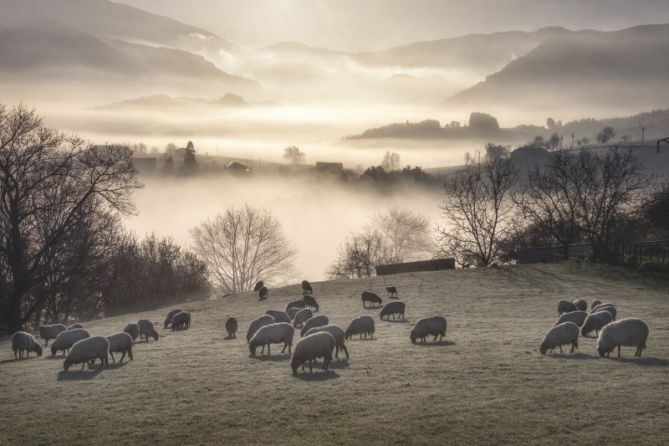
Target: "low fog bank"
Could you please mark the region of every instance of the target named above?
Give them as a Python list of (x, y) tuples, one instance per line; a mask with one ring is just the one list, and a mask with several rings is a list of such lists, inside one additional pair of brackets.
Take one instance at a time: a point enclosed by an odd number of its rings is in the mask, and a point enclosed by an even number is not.
[(293, 241), (298, 251), (296, 266), (297, 279), (321, 280), (326, 277), (326, 270), (335, 259), (339, 246), (349, 234), (362, 228), (376, 214), (385, 212), (394, 207), (401, 207), (424, 215), (430, 219), (433, 226), (438, 222), (441, 196), (438, 191), (409, 187), (386, 193), (362, 187), (343, 186), (333, 181), (324, 179), (316, 180), (309, 177), (292, 178), (279, 176), (253, 177), (219, 177), (166, 179), (140, 177), (145, 186), (133, 195), (139, 214), (128, 218), (126, 222), (127, 227), (139, 235), (154, 232), (159, 235), (171, 236), (180, 244), (191, 246), (190, 230), (198, 224), (231, 206), (240, 206), (245, 203), (269, 209), (280, 222), (287, 237)]

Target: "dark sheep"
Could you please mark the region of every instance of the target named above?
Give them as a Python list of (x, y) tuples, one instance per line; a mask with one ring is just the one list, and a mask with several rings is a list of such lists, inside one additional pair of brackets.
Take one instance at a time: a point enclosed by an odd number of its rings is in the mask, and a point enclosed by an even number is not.
[(392, 315), (394, 321), (396, 315), (401, 319), (405, 319), (405, 306), (404, 302), (399, 301), (395, 301), (389, 303), (384, 306), (380, 313), (380, 319), (383, 320), (384, 316), (388, 318)]
[(258, 281), (255, 285), (253, 292), (258, 292), (260, 289), (264, 287), (264, 282), (262, 281)]
[(578, 309), (576, 305), (572, 302), (565, 300), (560, 300), (558, 304), (558, 313), (560, 314), (568, 312), (577, 311)]
[(182, 311), (174, 316), (172, 320), (172, 330), (184, 330), (190, 328), (191, 322), (191, 316), (189, 312)]
[(578, 299), (573, 302), (577, 309), (581, 311), (587, 311), (588, 307), (588, 304), (586, 300), (582, 299)]
[(267, 287), (263, 286), (258, 290), (259, 300), (265, 300), (268, 298), (269, 290)]
[(302, 290), (303, 290), (303, 294), (309, 294), (309, 295), (313, 294), (313, 289), (309, 281), (305, 280), (303, 280), (301, 284)]
[(307, 307), (307, 305), (305, 301), (301, 299), (299, 300), (293, 301), (289, 303), (286, 307), (286, 311), (287, 313), (289, 308), (296, 308), (303, 309)]
[[(378, 305), (378, 306), (382, 305), (382, 300), (379, 296), (372, 292), (364, 291), (361, 295), (362, 302), (363, 304), (363, 308), (373, 308)], [(365, 304), (369, 303), (369, 307)]]
[(181, 313), (183, 311), (180, 309), (174, 309), (169, 312), (166, 317), (164, 324), (164, 328), (167, 329), (170, 325), (174, 316), (177, 314)]
[(225, 326), (225, 328), (228, 334), (228, 338), (231, 339), (236, 338), (236, 333), (238, 329), (238, 323), (237, 319), (233, 317), (229, 317), (226, 321)]
[(319, 305), (314, 297), (310, 295), (305, 295), (303, 298), (304, 303), (305, 301), (306, 308), (311, 308), (313, 311), (318, 312), (319, 310)]
[(385, 287), (386, 290), (389, 298), (399, 298), (399, 296), (397, 290), (395, 286), (389, 286)]

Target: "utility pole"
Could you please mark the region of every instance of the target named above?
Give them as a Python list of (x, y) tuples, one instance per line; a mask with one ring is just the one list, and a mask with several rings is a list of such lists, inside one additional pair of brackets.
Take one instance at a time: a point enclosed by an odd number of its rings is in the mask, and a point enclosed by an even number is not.
[(572, 131), (571, 136), (571, 148), (573, 151), (574, 145), (574, 141), (575, 135)]
[(642, 126), (642, 134), (641, 145), (643, 146), (645, 142), (645, 126)]

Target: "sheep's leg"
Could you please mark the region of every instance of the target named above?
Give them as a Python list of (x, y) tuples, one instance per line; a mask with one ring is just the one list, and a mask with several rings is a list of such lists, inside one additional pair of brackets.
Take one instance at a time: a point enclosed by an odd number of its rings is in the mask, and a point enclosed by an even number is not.
[(572, 343), (571, 346), (570, 353), (573, 353), (574, 351), (574, 343)]
[[(123, 363), (124, 358), (126, 354), (126, 351), (123, 351), (122, 356), (120, 360), (120, 363)], [(112, 354), (112, 358), (114, 362), (114, 358)], [(110, 353), (111, 355), (111, 352)]]
[(437, 334), (438, 335), (434, 335), (433, 343), (434, 342), (436, 342), (439, 335)]
[(339, 356), (338, 355), (339, 351), (339, 347), (337, 345), (335, 352), (335, 357), (338, 361), (339, 360)]
[(310, 371), (310, 373), (313, 373), (312, 362), (311, 358), (309, 361)]
[(271, 354), (270, 347), (271, 349), (271, 344), (268, 344), (267, 347), (268, 351), (267, 356), (270, 356)]
[(561, 345), (559, 347), (561, 355), (562, 353), (563, 355), (563, 350)]
[(349, 354), (346, 346), (344, 345), (342, 345), (342, 348), (346, 355), (346, 359), (348, 360), (349, 358)]
[(115, 363), (115, 359), (113, 354), (110, 350), (110, 354), (114, 363)]
[(621, 357), (621, 345), (618, 345), (617, 347), (618, 353), (618, 357)]

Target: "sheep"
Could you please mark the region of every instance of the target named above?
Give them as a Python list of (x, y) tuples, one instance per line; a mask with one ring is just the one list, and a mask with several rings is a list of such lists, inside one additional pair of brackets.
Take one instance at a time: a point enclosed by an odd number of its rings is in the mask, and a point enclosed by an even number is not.
[(137, 323), (131, 323), (127, 325), (126, 326), (123, 331), (131, 336), (133, 342), (133, 344), (139, 335), (139, 327)]
[(58, 351), (63, 351), (66, 353), (68, 353), (70, 349), (74, 344), (80, 340), (91, 337), (90, 336), (89, 332), (84, 329), (75, 329), (71, 330), (66, 330), (60, 333), (54, 341), (51, 346), (51, 350), (52, 356), (55, 356)]
[(306, 332), (310, 329), (316, 327), (324, 326), (329, 324), (329, 318), (325, 315), (321, 315), (310, 318), (306, 321), (301, 331), (301, 336), (304, 337)]
[(67, 330), (76, 329), (84, 329), (85, 327), (80, 323), (76, 323), (67, 327)]
[(304, 322), (305, 322), (313, 317), (313, 313), (311, 309), (303, 308), (305, 309), (300, 310), (295, 316), (293, 323), (294, 328), (301, 328), (304, 326)]
[(167, 329), (170, 325), (174, 316), (177, 314), (181, 313), (183, 311), (180, 309), (176, 309), (172, 310), (168, 313), (164, 322), (164, 329)]
[(388, 321), (391, 314), (394, 321), (396, 314), (404, 320), (405, 307), (405, 303), (400, 301), (395, 301), (387, 304), (383, 307), (380, 313), (380, 319), (383, 320), (384, 316), (388, 317)]
[(90, 368), (97, 358), (101, 360), (101, 366), (108, 366), (108, 360), (110, 344), (106, 337), (96, 336), (80, 340), (73, 345), (63, 363), (64, 371), (67, 372), (70, 366), (82, 363), (82, 371), (85, 364), (88, 363)]
[(249, 342), (255, 333), (263, 326), (275, 323), (275, 319), (270, 315), (264, 315), (251, 322), (247, 331), (246, 338), (247, 342)]
[(379, 296), (374, 293), (366, 291), (364, 291), (361, 295), (362, 302), (363, 304), (363, 308), (368, 308), (367, 304), (365, 303), (370, 303), (369, 308), (374, 308), (378, 303), (378, 306), (382, 305), (382, 300)]
[(23, 352), (26, 351), (26, 358), (29, 358), (30, 352), (35, 352), (38, 356), (42, 356), (43, 351), (41, 346), (32, 335), (26, 332), (20, 331), (13, 334), (11, 338), (12, 345), (12, 349), (14, 353), (15, 359), (23, 359)]
[(562, 345), (571, 344), (571, 348), (570, 353), (573, 353), (575, 348), (578, 348), (578, 344), (579, 326), (572, 322), (565, 322), (550, 329), (545, 336), (540, 346), (540, 352), (543, 356), (548, 351), (552, 352), (554, 348), (558, 347), (563, 354)]
[(641, 357), (643, 349), (646, 349), (646, 343), (649, 333), (649, 328), (647, 324), (641, 320), (636, 318), (625, 318), (618, 321), (612, 322), (605, 326), (602, 330), (597, 341), (597, 351), (601, 357), (608, 357), (616, 346), (618, 350), (618, 357), (621, 357), (621, 346), (636, 346), (635, 357)]
[(604, 303), (597, 306), (592, 310), (591, 310), (590, 314), (602, 311), (605, 311), (610, 313), (614, 322), (616, 319), (617, 313), (617, 309), (614, 304)]
[(399, 296), (397, 290), (395, 286), (389, 286), (385, 287), (386, 290), (389, 298), (399, 298)]
[(278, 310), (269, 310), (264, 314), (270, 315), (274, 318), (276, 322), (283, 322), (290, 323), (291, 321), (290, 317), (289, 316), (286, 312)]
[(332, 324), (333, 325), (326, 325), (312, 328), (307, 331), (304, 335), (308, 336), (315, 333), (322, 332), (326, 332), (331, 334), (335, 339), (335, 358), (340, 359), (338, 355), (340, 350), (345, 352), (347, 361), (349, 358), (349, 353), (346, 347), (345, 342), (345, 332), (340, 326)]
[(305, 308), (311, 308), (314, 312), (318, 312), (319, 310), (319, 305), (314, 297), (310, 295), (306, 295), (302, 298), (305, 303)]
[(309, 295), (313, 294), (313, 289), (309, 281), (305, 280), (303, 280), (301, 284), (302, 289), (303, 291), (303, 295), (309, 294)]
[(231, 339), (236, 338), (236, 333), (238, 329), (238, 323), (237, 319), (233, 317), (229, 317), (226, 321), (225, 326), (225, 328), (228, 334), (228, 338)]
[(564, 313), (558, 318), (554, 325), (556, 326), (565, 322), (573, 322), (579, 326), (583, 325), (583, 323), (587, 317), (588, 313), (584, 311), (578, 310), (573, 312)]
[(109, 343), (109, 352), (112, 358), (113, 362), (115, 362), (115, 359), (113, 355), (114, 352), (121, 353), (123, 354), (120, 360), (121, 364), (126, 354), (127, 354), (130, 360), (133, 360), (132, 346), (133, 340), (130, 334), (123, 332), (119, 332), (106, 337)]
[(258, 292), (260, 289), (264, 287), (264, 283), (262, 280), (257, 282), (256, 283), (254, 287), (254, 292)]
[(191, 322), (191, 316), (189, 312), (182, 311), (174, 316), (172, 320), (172, 331), (179, 330), (184, 330), (190, 328)]
[(577, 299), (573, 301), (573, 302), (577, 309), (581, 311), (587, 311), (588, 307), (587, 301), (583, 299)]
[(558, 313), (561, 314), (567, 312), (577, 311), (578, 309), (574, 303), (566, 300), (560, 300), (558, 304)]
[(288, 309), (293, 308), (297, 308), (302, 309), (306, 308), (307, 304), (304, 300), (300, 299), (300, 300), (293, 301), (289, 303), (286, 307), (286, 312), (288, 312)]
[(303, 338), (297, 343), (291, 359), (291, 366), (293, 375), (296, 375), (300, 365), (305, 366), (308, 360), (311, 374), (313, 372), (312, 361), (320, 357), (324, 357), (323, 369), (327, 370), (329, 364), (332, 359), (332, 352), (336, 345), (335, 339), (329, 332), (319, 332), (310, 335)]
[(259, 300), (265, 300), (268, 298), (269, 290), (267, 287), (264, 286), (258, 290)]
[(604, 311), (589, 314), (583, 323), (581, 327), (581, 332), (582, 336), (586, 337), (591, 331), (595, 330), (597, 336), (599, 335), (599, 331), (606, 325), (612, 321), (612, 316), (610, 312)]
[(370, 316), (366, 315), (362, 315), (353, 319), (346, 330), (345, 335), (345, 339), (350, 339), (353, 335), (358, 334), (362, 340), (363, 333), (366, 340), (369, 333), (371, 339), (373, 339), (373, 335), (375, 331), (375, 324), (374, 319)]
[(420, 319), (413, 328), (410, 333), (410, 338), (412, 343), (415, 344), (417, 339), (421, 339), (424, 344), (426, 341), (426, 337), (430, 335), (434, 336), (433, 341), (437, 342), (437, 337), (439, 337), (439, 342), (442, 340), (446, 333), (447, 326), (447, 322), (445, 318), (441, 316), (434, 316), (431, 317)]
[(292, 343), (295, 330), (290, 323), (280, 322), (262, 326), (253, 336), (250, 341), (249, 346), (251, 356), (255, 356), (257, 347), (262, 345), (262, 351), (264, 354), (264, 348), (267, 344), (268, 352), (267, 354), (269, 357), (271, 344), (276, 343), (283, 343), (284, 345), (281, 353), (285, 352), (287, 346), (290, 354), (292, 351)]
[(149, 340), (149, 336), (153, 337), (156, 342), (159, 338), (159, 335), (155, 329), (153, 322), (146, 319), (142, 319), (137, 322), (139, 328), (140, 336), (140, 340), (146, 339), (147, 344)]
[(54, 324), (52, 325), (43, 325), (39, 327), (39, 332), (40, 336), (45, 342), (45, 346), (48, 346), (49, 340), (57, 338), (58, 334), (63, 331), (67, 329), (65, 325), (61, 324)]
[(290, 319), (293, 320), (298, 312), (302, 310), (302, 308), (291, 307), (289, 308), (288, 308), (286, 313), (287, 313)]
[(591, 304), (591, 309), (595, 309), (594, 308), (602, 303), (600, 300), (594, 300)]

